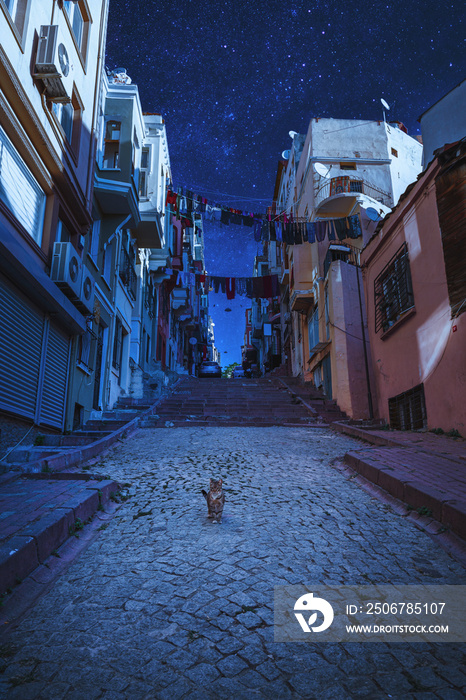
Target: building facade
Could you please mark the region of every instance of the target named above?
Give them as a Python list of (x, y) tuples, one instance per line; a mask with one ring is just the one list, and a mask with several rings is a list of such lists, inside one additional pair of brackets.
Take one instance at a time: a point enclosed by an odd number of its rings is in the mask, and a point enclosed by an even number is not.
[(402, 124), (353, 120), (311, 119), (306, 137), (290, 131), (292, 143), (286, 166), (280, 163), (277, 175), (274, 207), (277, 214), (284, 212), (300, 221), (320, 222), (357, 216), (360, 224), (353, 229), (348, 222), (347, 233), (330, 228), (330, 236), (298, 245), (283, 245), (281, 277), (282, 285), (282, 342), (284, 359), (290, 361), (292, 374), (314, 382), (352, 418), (365, 418), (373, 415), (371, 388), (372, 369), (362, 280), (359, 266), (361, 249), (374, 227), (372, 221), (386, 215), (392, 208), (407, 185), (415, 179), (421, 168), (422, 147), (418, 140), (410, 137)]
[(69, 413), (74, 388), (71, 374), (79, 338), (86, 334), (88, 316), (93, 313), (89, 282), (83, 274), (83, 247), (92, 224), (94, 166), (97, 144), (95, 136), (101, 102), (101, 83), (108, 7), (106, 0), (73, 2), (19, 0), (0, 4), (0, 32), (2, 39), (0, 50), (0, 301), (2, 324), (0, 336), (0, 410), (2, 414), (61, 431), (72, 422)]
[(466, 281), (464, 273), (464, 262), (466, 255), (466, 145), (464, 141), (439, 151), (417, 183), (409, 188), (396, 208), (382, 223), (363, 251), (361, 258), (363, 269), (370, 339), (376, 380), (374, 390), (378, 415), (396, 429), (441, 429), (446, 432), (453, 430), (466, 435), (466, 409), (464, 399), (466, 387)]

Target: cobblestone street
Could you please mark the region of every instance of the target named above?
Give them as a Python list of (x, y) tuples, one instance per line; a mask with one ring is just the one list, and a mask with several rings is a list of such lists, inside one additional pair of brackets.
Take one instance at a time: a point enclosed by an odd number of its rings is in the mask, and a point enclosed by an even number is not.
[[(8, 700), (38, 698), (94, 699), (207, 698), (415, 698), (419, 700), (464, 698), (466, 693), (465, 646), (452, 644), (312, 643), (276, 644), (273, 640), (273, 586), (292, 584), (358, 584), (387, 583), (414, 584), (466, 584), (466, 570), (424, 533), (347, 478), (330, 464), (360, 443), (324, 428), (206, 428), (143, 429), (104, 457), (94, 470), (120, 481), (131, 495), (89, 548), (75, 561), (1, 646), (0, 695)], [(206, 518), (207, 508), (200, 489), (207, 489), (210, 476), (223, 476), (226, 496), (223, 525), (214, 525)]]

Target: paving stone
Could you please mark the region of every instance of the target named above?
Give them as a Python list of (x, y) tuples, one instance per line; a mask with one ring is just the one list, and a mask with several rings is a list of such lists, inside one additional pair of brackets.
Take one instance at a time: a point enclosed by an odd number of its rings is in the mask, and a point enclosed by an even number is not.
[(217, 663), (217, 667), (221, 672), (224, 676), (230, 677), (238, 675), (242, 671), (248, 668), (248, 664), (244, 660), (239, 657), (234, 655), (231, 655), (226, 657)]
[(203, 687), (208, 684), (213, 682), (220, 674), (214, 665), (204, 663), (200, 663), (193, 668), (187, 671), (185, 675), (199, 687)]
[[(327, 644), (314, 638), (312, 644), (276, 644), (273, 639), (273, 590), (279, 584), (318, 582), (339, 584), (380, 582), (466, 584), (466, 571), (434, 541), (331, 466), (330, 461), (362, 446), (348, 437), (331, 433), (325, 428), (209, 428), (141, 431), (104, 456), (102, 470), (121, 483), (132, 483), (132, 495), (95, 542), (72, 564), (11, 634), (12, 653), (4, 659), (9, 672), (28, 669), (27, 660), (34, 660), (34, 681), (46, 682), (51, 698), (76, 694), (84, 679), (93, 678), (89, 698), (98, 690), (102, 698), (191, 698), (316, 698), (381, 697), (413, 698), (416, 693), (431, 693), (454, 700), (466, 684), (463, 666), (464, 646), (453, 644)], [(223, 524), (219, 528), (206, 521), (201, 490), (216, 473), (222, 474), (227, 492)], [(5, 675), (0, 676), (0, 695), (5, 687)]]

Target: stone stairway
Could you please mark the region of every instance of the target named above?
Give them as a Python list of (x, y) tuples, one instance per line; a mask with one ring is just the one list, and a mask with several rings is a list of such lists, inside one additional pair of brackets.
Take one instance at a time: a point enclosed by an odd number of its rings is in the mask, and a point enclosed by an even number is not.
[(281, 376), (275, 380), (287, 388), (294, 398), (303, 402), (325, 422), (330, 423), (338, 421), (348, 421), (347, 415), (340, 409), (335, 400), (327, 398), (321, 389), (317, 389), (311, 382), (304, 382), (301, 378), (297, 377)]
[(173, 394), (159, 404), (156, 415), (148, 417), (141, 422), (140, 427), (223, 426), (272, 426), (276, 425), (303, 426), (322, 425), (322, 421), (308, 410), (301, 402), (296, 400), (284, 386), (269, 378), (237, 380), (200, 379), (186, 378), (177, 387)]
[(148, 402), (146, 398), (140, 399), (121, 397), (113, 409), (108, 411), (104, 411), (101, 418), (87, 421), (84, 425), (68, 434), (46, 434), (38, 436), (34, 445), (19, 445), (7, 455), (5, 461), (0, 464), (0, 472), (11, 471), (21, 471), (26, 472), (35, 471), (34, 465), (41, 460), (73, 452), (90, 445), (110, 436), (146, 411), (151, 408), (152, 404)]

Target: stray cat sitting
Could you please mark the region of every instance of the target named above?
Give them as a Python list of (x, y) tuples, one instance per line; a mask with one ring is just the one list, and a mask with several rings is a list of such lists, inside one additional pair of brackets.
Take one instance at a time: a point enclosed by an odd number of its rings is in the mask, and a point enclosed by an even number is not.
[(225, 499), (225, 495), (222, 489), (222, 484), (223, 482), (221, 478), (217, 480), (210, 478), (210, 488), (208, 494), (202, 489), (202, 493), (206, 499), (208, 508), (208, 518), (212, 518), (214, 523), (220, 524), (222, 519), (222, 515)]

